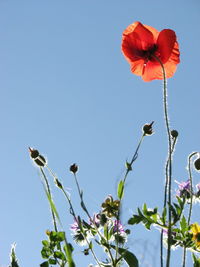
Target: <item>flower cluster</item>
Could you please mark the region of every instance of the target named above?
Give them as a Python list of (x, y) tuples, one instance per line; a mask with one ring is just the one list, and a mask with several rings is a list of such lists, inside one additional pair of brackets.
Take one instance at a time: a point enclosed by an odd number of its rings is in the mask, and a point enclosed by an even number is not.
[(113, 242), (117, 242), (119, 244), (124, 244), (127, 240), (127, 233), (129, 233), (129, 230), (126, 231), (118, 218), (119, 206), (119, 200), (113, 200), (113, 197), (109, 195), (106, 199), (102, 204), (102, 209), (100, 213), (94, 214), (92, 218), (89, 218), (89, 221), (87, 222), (83, 220), (79, 217), (75, 219), (74, 223), (72, 224), (70, 228), (72, 232), (73, 238), (78, 244), (84, 246), (88, 245), (92, 238), (93, 239), (97, 240), (98, 237), (98, 242), (106, 246), (110, 246)]

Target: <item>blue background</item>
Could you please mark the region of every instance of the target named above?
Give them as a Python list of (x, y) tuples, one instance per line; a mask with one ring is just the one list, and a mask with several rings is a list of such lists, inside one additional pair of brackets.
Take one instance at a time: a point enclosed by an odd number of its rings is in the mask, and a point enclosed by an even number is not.
[[(140, 138), (142, 125), (154, 120), (155, 135), (144, 139), (139, 155), (127, 180), (126, 193), (123, 205), (123, 223), (127, 225), (127, 220), (145, 201), (149, 207), (162, 207), (164, 186), (164, 166), (167, 154), (167, 140), (163, 114), (162, 93), (162, 81), (143, 82), (141, 78), (132, 74), (129, 67), (121, 52), (121, 39), (123, 30), (132, 23), (138, 20), (159, 30), (167, 28), (173, 29), (177, 34), (181, 55), (181, 62), (173, 78), (168, 79), (170, 121), (172, 129), (177, 129), (180, 136), (174, 158), (172, 195), (176, 194), (177, 185), (173, 180), (184, 181), (189, 177), (186, 168), (188, 155), (194, 151), (200, 151), (200, 141), (199, 106), (200, 92), (199, 88), (200, 36), (199, 18), (200, 14), (200, 4), (198, 0), (157, 1), (109, 0), (61, 1), (46, 0), (24, 1), (0, 0), (0, 66), (1, 170), (0, 203), (1, 215), (0, 238), (0, 267), (8, 266), (10, 246), (13, 242), (17, 243), (16, 251), (21, 267), (36, 267), (43, 261), (40, 256), (41, 240), (46, 238), (45, 231), (52, 228), (51, 218), (47, 200), (43, 191), (38, 172), (31, 162), (28, 151), (29, 146), (36, 148), (44, 155), (48, 157), (48, 163), (69, 191), (76, 210), (82, 214), (79, 205), (79, 200), (73, 178), (69, 171), (69, 166), (75, 162), (80, 166), (78, 178), (83, 189), (86, 202), (91, 213), (99, 211), (101, 204), (109, 193), (116, 196), (117, 182), (123, 177), (125, 161), (131, 158)], [(131, 227), (131, 235), (127, 244), (138, 257), (142, 266), (159, 266), (159, 232), (156, 228), (149, 232), (142, 226)], [(57, 206), (69, 239), (71, 239), (69, 227), (73, 220), (69, 213), (63, 196), (52, 184), (52, 189)], [(81, 253), (82, 248), (75, 246), (74, 257), (78, 267), (84, 267), (93, 262), (92, 258)], [(172, 267), (180, 266), (182, 251), (179, 249), (172, 253)], [(198, 203), (193, 212), (192, 223), (200, 220)], [(194, 173), (194, 183), (200, 182), (199, 173)], [(99, 258), (104, 260), (102, 251), (98, 251)], [(188, 266), (191, 266), (190, 256), (188, 256)]]

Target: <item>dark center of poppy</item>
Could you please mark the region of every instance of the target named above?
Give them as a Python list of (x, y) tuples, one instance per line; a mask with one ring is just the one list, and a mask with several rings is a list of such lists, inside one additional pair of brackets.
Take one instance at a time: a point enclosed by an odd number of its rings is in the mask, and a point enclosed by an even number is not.
[(198, 243), (199, 241), (200, 243), (200, 233), (197, 233), (195, 237)]
[(157, 45), (155, 44), (147, 50), (143, 50), (142, 53), (142, 57), (146, 59), (146, 61), (151, 60), (153, 55), (154, 55), (157, 49)]

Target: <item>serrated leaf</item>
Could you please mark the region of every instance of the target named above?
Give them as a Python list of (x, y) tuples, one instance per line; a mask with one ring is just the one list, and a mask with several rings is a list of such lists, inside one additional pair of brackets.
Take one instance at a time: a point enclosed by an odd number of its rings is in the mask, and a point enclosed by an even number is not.
[(183, 232), (185, 232), (187, 229), (187, 222), (185, 216), (183, 216), (180, 222), (181, 230)]
[(123, 198), (124, 194), (124, 184), (123, 180), (121, 180), (118, 185), (117, 194), (118, 198), (121, 200)]

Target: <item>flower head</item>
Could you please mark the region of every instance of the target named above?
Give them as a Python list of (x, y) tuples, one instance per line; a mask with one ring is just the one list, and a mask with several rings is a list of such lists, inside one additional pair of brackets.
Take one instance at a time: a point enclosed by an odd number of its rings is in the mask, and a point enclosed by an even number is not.
[(82, 220), (76, 219), (75, 220), (73, 224), (71, 224), (70, 230), (71, 228), (73, 238), (75, 241), (77, 243), (82, 246), (88, 245), (87, 244), (86, 238), (87, 240), (89, 236), (90, 237), (88, 234), (88, 232), (84, 227), (81, 221)]
[(123, 227), (123, 226), (119, 220), (114, 220), (114, 224), (113, 231), (115, 241), (117, 241), (117, 242), (122, 244), (126, 242), (127, 240), (127, 235)]
[(199, 223), (195, 223), (191, 225), (191, 232), (193, 236), (192, 235), (192, 239), (195, 243), (197, 247), (200, 247), (200, 225), (197, 224)]
[(113, 232), (116, 233), (122, 234), (125, 233), (124, 229), (120, 221), (119, 220), (115, 220), (114, 223), (114, 225)]
[(144, 81), (150, 81), (156, 79), (163, 79), (163, 75), (162, 68), (160, 63), (162, 62), (166, 73), (166, 78), (169, 78), (173, 76), (176, 70), (176, 65), (180, 62), (179, 55), (179, 47), (176, 39), (176, 35), (174, 31), (169, 29), (165, 29), (160, 32), (150, 26), (144, 25), (139, 22), (135, 22), (127, 27), (123, 33), (122, 42), (122, 51), (125, 57), (130, 64), (132, 73), (141, 76)]
[(182, 198), (184, 197), (188, 199), (191, 198), (191, 190), (190, 186), (191, 188), (190, 180), (185, 181), (187, 182), (178, 183), (179, 189), (177, 192), (177, 196), (181, 197)]

